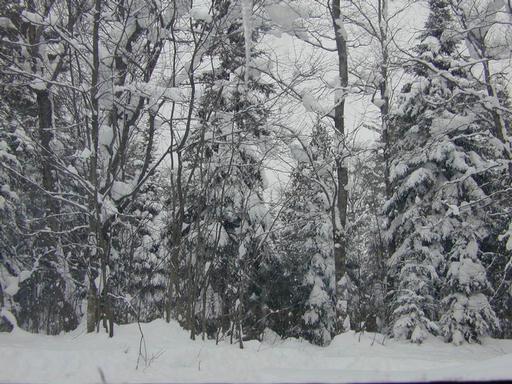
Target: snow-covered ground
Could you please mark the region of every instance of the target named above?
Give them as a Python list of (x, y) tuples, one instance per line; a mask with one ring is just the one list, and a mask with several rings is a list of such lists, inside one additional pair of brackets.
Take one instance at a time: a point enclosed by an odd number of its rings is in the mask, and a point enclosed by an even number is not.
[(16, 329), (12, 334), (0, 333), (0, 382), (47, 383), (106, 383), (211, 382), (341, 382), (398, 381), (512, 379), (512, 340), (486, 339), (482, 345), (465, 345), (457, 347), (435, 339), (427, 341), (421, 346), (386, 339), (382, 346), (382, 335), (346, 333), (335, 338), (330, 346), (325, 348), (317, 347), (300, 340), (276, 340), (269, 334), (262, 343), (255, 341), (245, 343), (244, 351), (226, 341), (217, 345), (212, 341), (190, 341), (187, 334), (175, 323), (168, 324), (159, 320), (142, 326), (147, 348), (147, 362), (141, 359), (136, 370), (137, 358), (139, 354), (140, 334), (136, 324), (118, 327), (115, 338), (110, 339), (104, 334), (84, 334), (83, 329), (58, 336), (33, 335)]

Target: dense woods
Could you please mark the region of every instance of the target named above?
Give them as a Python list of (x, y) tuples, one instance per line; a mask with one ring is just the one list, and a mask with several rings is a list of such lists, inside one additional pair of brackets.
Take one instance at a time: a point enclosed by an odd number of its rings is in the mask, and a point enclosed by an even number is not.
[[(227, 339), (243, 348), (246, 340), (260, 339), (267, 327), (283, 337), (301, 337), (319, 345), (328, 345), (336, 334), (349, 330), (377, 332), (418, 343), (433, 335), (458, 345), (485, 337), (512, 338), (512, 114), (510, 61), (512, 57), (512, 7), (509, 0), (431, 0), (424, 2), (363, 0), (0, 0), (0, 331), (10, 332), (15, 326), (35, 333), (58, 334), (86, 322), (87, 332), (105, 332), (115, 338), (115, 325), (161, 319), (176, 321), (194, 338)], [(407, 26), (407, 13), (425, 14), (414, 29)]]

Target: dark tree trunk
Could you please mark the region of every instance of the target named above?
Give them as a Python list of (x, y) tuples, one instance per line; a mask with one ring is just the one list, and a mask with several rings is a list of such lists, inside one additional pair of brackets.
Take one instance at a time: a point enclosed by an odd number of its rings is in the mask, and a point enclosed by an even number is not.
[[(56, 179), (52, 168), (52, 150), (50, 146), (54, 137), (52, 117), (53, 115), (50, 90), (43, 90), (36, 93), (38, 109), (38, 124), (40, 144), (42, 149), (42, 156), (41, 167), (43, 188), (50, 193), (57, 192)], [(58, 231), (58, 222), (55, 215), (58, 213), (58, 205), (55, 199), (50, 196), (46, 199), (46, 214), (50, 228), (54, 231)]]
[(344, 118), (345, 94), (348, 83), (348, 73), (347, 44), (343, 28), (340, 24), (341, 17), (340, 0), (333, 0), (331, 12), (332, 19), (335, 35), (338, 59), (338, 73), (342, 89), (340, 99), (335, 100), (336, 104), (334, 114), (335, 134), (337, 138), (336, 168), (337, 176), (337, 187), (336, 206), (338, 221), (333, 223), (334, 237), (335, 273), (336, 283), (342, 278), (346, 271), (346, 249), (345, 228), (347, 217), (347, 212), (348, 192), (346, 189), (348, 182), (348, 171), (344, 162), (345, 152), (344, 154), (345, 129)]
[(89, 263), (89, 281), (90, 281), (88, 294), (87, 327), (88, 332), (93, 332), (99, 322), (100, 312), (100, 302), (99, 293), (95, 281), (99, 273), (97, 265), (103, 256), (99, 254), (102, 250), (100, 246), (102, 242), (101, 227), (99, 194), (98, 187), (98, 169), (99, 133), (99, 102), (98, 98), (99, 64), (99, 31), (101, 16), (101, 10), (102, 0), (95, 0), (95, 12), (93, 22), (92, 51), (93, 60), (92, 67), (90, 96), (91, 104), (91, 116), (90, 137), (93, 151), (89, 165), (90, 169), (89, 177), (89, 181), (94, 188), (94, 190), (89, 197), (89, 207), (90, 211), (89, 220), (89, 236), (94, 238), (94, 242), (89, 245), (95, 249), (90, 250)]

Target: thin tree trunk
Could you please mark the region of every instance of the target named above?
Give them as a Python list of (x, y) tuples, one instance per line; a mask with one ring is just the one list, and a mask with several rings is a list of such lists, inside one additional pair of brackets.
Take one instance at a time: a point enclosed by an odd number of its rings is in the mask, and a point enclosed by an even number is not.
[(346, 189), (348, 182), (348, 171), (344, 159), (345, 126), (344, 121), (345, 92), (348, 85), (348, 73), (347, 44), (344, 30), (341, 22), (341, 17), (340, 0), (333, 0), (331, 12), (337, 50), (338, 62), (338, 73), (340, 80), (341, 89), (335, 101), (336, 103), (334, 114), (335, 133), (337, 146), (336, 161), (337, 183), (337, 196), (336, 200), (337, 220), (333, 223), (334, 239), (335, 275), (336, 283), (342, 278), (346, 271), (346, 247), (345, 230), (347, 215), (348, 192)]
[(201, 324), (202, 340), (204, 341), (206, 337), (206, 315), (207, 295), (207, 284), (203, 289), (202, 306)]
[(384, 173), (385, 193), (388, 200), (391, 196), (392, 192), (390, 180), (390, 151), (391, 147), (389, 127), (388, 125), (389, 113), (389, 105), (390, 101), (389, 96), (389, 90), (388, 67), (389, 63), (388, 42), (387, 17), (388, 19), (388, 0), (378, 0), (378, 18), (380, 33), (380, 45), (382, 57), (381, 72), (382, 79), (379, 85), (380, 97), (382, 101), (380, 108), (382, 131), (382, 137), (384, 164)]
[(97, 290), (93, 278), (90, 278), (89, 284), (89, 288), (87, 294), (87, 333), (91, 333), (95, 331), (97, 320), (98, 315), (97, 314), (97, 307), (98, 309), (97, 300)]
[[(492, 113), (494, 124), (494, 130), (493, 134), (503, 143), (507, 145), (507, 139), (506, 128), (502, 117), (500, 113), (495, 109), (493, 109)], [(484, 75), (484, 79), (485, 79), (487, 92), (490, 97), (497, 97), (496, 92), (492, 84), (492, 80), (488, 61), (483, 62)], [(510, 157), (509, 153), (506, 154)]]
[(101, 15), (101, 6), (102, 0), (95, 0), (95, 11), (93, 21), (92, 52), (93, 56), (90, 97), (91, 105), (92, 109), (91, 114), (91, 125), (90, 130), (91, 142), (93, 149), (89, 166), (90, 166), (89, 180), (94, 189), (94, 191), (89, 199), (90, 216), (89, 217), (89, 226), (90, 236), (94, 238), (94, 244), (89, 244), (94, 248), (90, 253), (89, 268), (90, 280), (88, 296), (88, 305), (87, 328), (88, 332), (93, 332), (99, 320), (99, 292), (95, 284), (95, 279), (98, 274), (96, 263), (98, 259), (98, 252), (101, 252), (100, 242), (101, 242), (100, 210), (97, 167), (98, 167), (99, 135), (99, 110), (98, 91), (99, 69), (99, 30)]
[(101, 255), (101, 263), (102, 285), (103, 286), (102, 293), (102, 304), (104, 320), (104, 326), (108, 333), (109, 337), (113, 337), (114, 333), (113, 326), (113, 311), (111, 306), (110, 287), (107, 274), (108, 270), (110, 251), (110, 243), (109, 239), (110, 235), (110, 230), (111, 223), (109, 219), (104, 225), (102, 230), (100, 248), (102, 250)]

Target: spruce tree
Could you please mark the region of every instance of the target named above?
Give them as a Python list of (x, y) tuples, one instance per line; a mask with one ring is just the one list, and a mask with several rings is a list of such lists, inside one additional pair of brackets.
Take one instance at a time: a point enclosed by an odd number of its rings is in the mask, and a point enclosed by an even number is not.
[(115, 323), (129, 323), (135, 321), (147, 322), (163, 316), (164, 305), (166, 274), (168, 270), (167, 253), (161, 244), (163, 221), (163, 190), (158, 184), (162, 183), (162, 176), (158, 171), (142, 188), (139, 195), (125, 215), (121, 216), (113, 227), (110, 261), (111, 274), (110, 281), (112, 294), (114, 298), (113, 303)]
[(297, 157), (299, 161), (291, 177), (290, 188), (285, 197), (285, 203), (281, 218), (283, 229), (280, 235), (279, 247), (285, 278), (290, 286), (289, 303), (291, 318), (295, 323), (294, 336), (301, 336), (317, 345), (328, 345), (335, 333), (336, 312), (335, 303), (335, 286), (332, 220), (332, 202), (328, 200), (333, 187), (333, 157), (330, 149), (331, 140), (325, 127), (318, 125), (312, 131), (312, 139), (307, 148), (295, 148), (294, 153), (301, 152)]
[(492, 134), (492, 119), (482, 105), (483, 92), (468, 70), (467, 60), (457, 50), (459, 43), (454, 32), (448, 0), (429, 0), (430, 13), (410, 71), (415, 78), (402, 89), (398, 109), (392, 119), (394, 142), (391, 176), (394, 190), (385, 207), (388, 217), (388, 238), (394, 251), (389, 261), (393, 285), (390, 294), (392, 309), (392, 330), (395, 337), (421, 342), (430, 334), (442, 334), (446, 340), (459, 344), (465, 340), (474, 341), (498, 327), (498, 321), (489, 303), (489, 295), (492, 291), (483, 261), (492, 225), (489, 212), (490, 181), (497, 176), (503, 156), (503, 146)]

